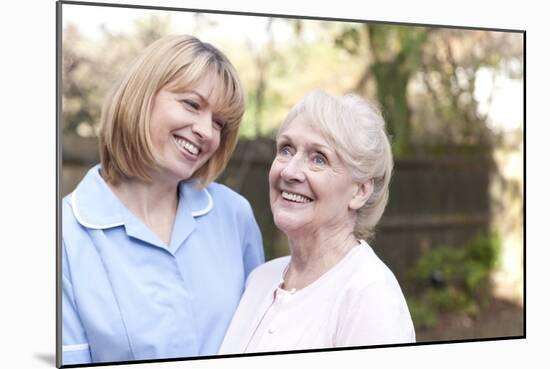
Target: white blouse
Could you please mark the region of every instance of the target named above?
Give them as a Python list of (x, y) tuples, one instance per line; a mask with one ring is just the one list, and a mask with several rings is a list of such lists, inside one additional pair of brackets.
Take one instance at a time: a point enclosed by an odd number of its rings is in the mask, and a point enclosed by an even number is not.
[(405, 299), (398, 283), (393, 274), (364, 240), (350, 250), (347, 255), (328, 271), (315, 281), (301, 290), (285, 290), (281, 288), (284, 272), (290, 261), (289, 256), (276, 259), (262, 265), (250, 274), (245, 291), (227, 332), (219, 352), (221, 354), (312, 349), (338, 347), (361, 346), (415, 342), (414, 328)]

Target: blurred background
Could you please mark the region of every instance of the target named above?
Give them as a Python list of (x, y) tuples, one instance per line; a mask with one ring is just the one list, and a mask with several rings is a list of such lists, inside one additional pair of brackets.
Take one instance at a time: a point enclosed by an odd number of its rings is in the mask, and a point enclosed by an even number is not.
[(368, 23), (135, 9), (62, 4), (62, 114), (60, 130), (62, 134), (62, 196), (70, 193), (89, 168), (98, 162), (97, 135), (101, 105), (109, 87), (143, 48), (163, 35), (177, 33), (191, 34), (220, 48), (237, 68), (247, 91), (248, 107), (242, 123), (238, 147), (227, 169), (219, 180), (249, 198), (262, 231), (267, 259), (289, 254), (286, 239), (273, 225), (269, 207), (267, 174), (275, 152), (274, 138), (277, 128), (292, 105), (313, 88), (321, 88), (332, 94), (357, 93), (380, 103), (388, 126), (395, 157), (395, 169), (388, 206), (371, 244), (383, 261), (392, 269), (403, 288), (417, 331), (417, 341), (456, 340), (524, 335), (524, 123), (523, 119), (524, 43), (523, 33)]

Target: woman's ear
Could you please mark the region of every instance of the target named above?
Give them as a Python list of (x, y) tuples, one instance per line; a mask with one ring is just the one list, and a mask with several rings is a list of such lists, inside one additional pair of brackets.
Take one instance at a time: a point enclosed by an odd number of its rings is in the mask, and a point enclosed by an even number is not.
[(373, 180), (369, 179), (366, 183), (358, 183), (356, 189), (355, 193), (351, 200), (349, 204), (349, 208), (353, 210), (357, 210), (364, 206), (364, 205), (368, 200), (372, 194), (374, 188)]

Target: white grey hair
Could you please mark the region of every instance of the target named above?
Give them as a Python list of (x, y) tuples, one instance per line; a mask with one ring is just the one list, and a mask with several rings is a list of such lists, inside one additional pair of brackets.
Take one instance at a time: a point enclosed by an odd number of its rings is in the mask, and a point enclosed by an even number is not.
[(373, 192), (363, 207), (357, 210), (357, 217), (354, 229), (354, 235), (358, 238), (371, 238), (374, 234), (374, 229), (384, 212), (389, 196), (389, 185), (393, 167), (393, 158), (390, 143), (385, 128), (385, 123), (380, 110), (375, 104), (355, 94), (349, 94), (342, 96), (332, 96), (320, 90), (314, 90), (308, 94), (291, 109), (279, 129), (278, 136), (298, 115), (302, 115), (318, 128), (324, 136), (334, 147), (337, 154), (350, 171), (353, 180), (359, 183), (366, 183), (372, 180)]

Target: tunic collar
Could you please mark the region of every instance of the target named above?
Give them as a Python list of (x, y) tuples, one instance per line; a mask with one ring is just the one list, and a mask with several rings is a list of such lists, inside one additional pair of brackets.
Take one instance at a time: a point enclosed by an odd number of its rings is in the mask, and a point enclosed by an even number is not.
[[(92, 229), (105, 229), (124, 226), (128, 235), (156, 245), (162, 245), (160, 239), (126, 208), (109, 187), (99, 173), (100, 166), (96, 165), (88, 171), (86, 175), (71, 195), (71, 205), (76, 219), (82, 226)], [(203, 216), (211, 211), (214, 205), (213, 199), (207, 189), (198, 189), (196, 181), (183, 181), (178, 185), (179, 201), (171, 239), (170, 247), (174, 252), (195, 227), (195, 218)]]

